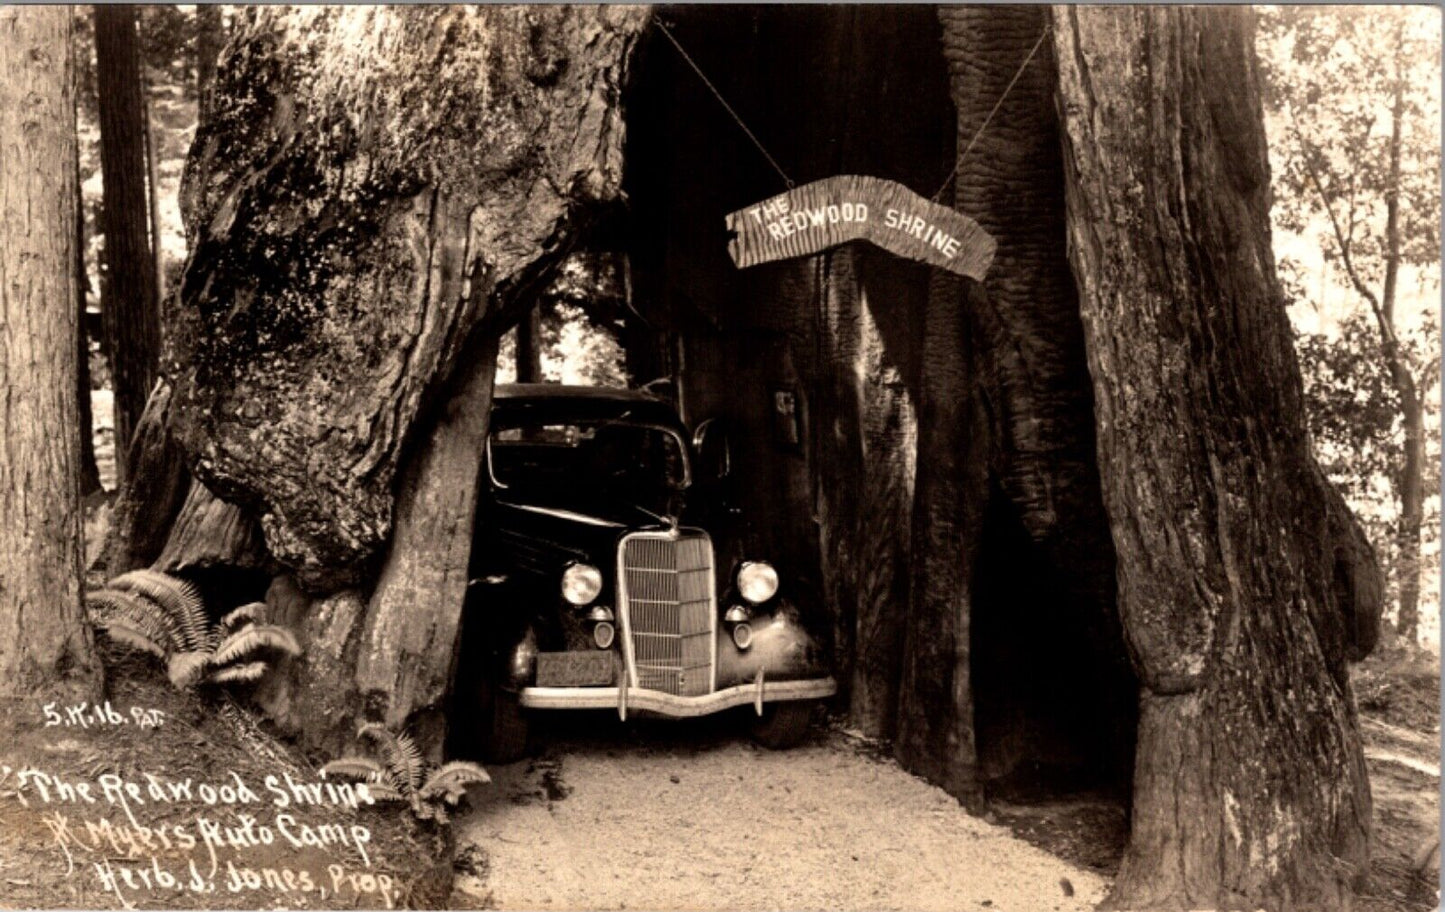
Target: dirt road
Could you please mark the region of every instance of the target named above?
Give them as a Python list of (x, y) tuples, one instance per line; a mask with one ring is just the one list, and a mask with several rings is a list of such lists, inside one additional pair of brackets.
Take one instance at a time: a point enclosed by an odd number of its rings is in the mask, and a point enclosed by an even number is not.
[(550, 745), (538, 759), (493, 769), (494, 785), (473, 796), (478, 805), (458, 826), (459, 853), (471, 873), (456, 885), (484, 906), (505, 909), (820, 909), (1015, 910), (1026, 912), (1092, 909), (1108, 888), (1105, 880), (1016, 839), (1007, 830), (966, 814), (954, 799), (838, 733), (818, 730), (810, 742), (790, 752), (770, 752), (753, 746), (735, 723), (719, 727), (718, 720), (623, 725), (603, 716)]

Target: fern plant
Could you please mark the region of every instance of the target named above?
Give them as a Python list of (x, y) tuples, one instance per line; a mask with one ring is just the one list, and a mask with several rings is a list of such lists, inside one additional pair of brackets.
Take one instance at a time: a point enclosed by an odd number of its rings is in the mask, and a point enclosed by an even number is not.
[(394, 733), (378, 723), (367, 723), (358, 730), (358, 740), (375, 742), (379, 758), (349, 756), (327, 763), (320, 771), (323, 776), (338, 775), (366, 783), (369, 793), (378, 801), (405, 802), (419, 820), (446, 824), (450, 821), (447, 809), (456, 807), (470, 784), (491, 782), (490, 777), (482, 767), (469, 761), (452, 761), (430, 768), (414, 740), (407, 733)]
[(202, 684), (223, 685), (258, 681), (270, 669), (270, 658), (279, 655), (298, 656), (302, 650), (293, 633), (285, 627), (268, 623), (266, 604), (257, 602), (244, 605), (226, 614), (216, 625), (210, 622), (197, 589), (188, 582), (155, 570), (134, 570), (110, 580), (105, 587), (86, 594), (86, 609), (94, 625), (116, 644), (153, 655), (166, 664), (169, 679), (177, 688), (190, 689)]

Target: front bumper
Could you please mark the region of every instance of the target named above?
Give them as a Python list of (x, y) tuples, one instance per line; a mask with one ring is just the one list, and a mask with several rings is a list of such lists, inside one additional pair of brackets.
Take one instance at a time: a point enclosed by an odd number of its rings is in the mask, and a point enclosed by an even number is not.
[(754, 681), (699, 696), (680, 696), (658, 691), (626, 687), (525, 687), (519, 690), (519, 702), (523, 707), (535, 709), (616, 709), (624, 720), (629, 710), (645, 711), (671, 717), (696, 717), (751, 703), (760, 716), (764, 702), (819, 699), (833, 696), (838, 689), (833, 677), (801, 680), (767, 681), (761, 672)]

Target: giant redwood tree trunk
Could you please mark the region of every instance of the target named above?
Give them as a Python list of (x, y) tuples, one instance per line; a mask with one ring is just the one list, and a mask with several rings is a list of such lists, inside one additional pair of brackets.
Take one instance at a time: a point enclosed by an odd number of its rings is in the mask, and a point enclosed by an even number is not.
[(1297, 364), (1270, 247), (1268, 174), (1249, 11), (1217, 8), (1058, 8), (1053, 16), (1064, 139), (1070, 257), (1077, 277), (1096, 403), (1099, 465), (1118, 562), (1119, 608), (1143, 686), (1130, 844), (1111, 899), (1119, 908), (1347, 908), (1350, 888), (1367, 871), (1370, 797), (1345, 662), (1371, 648), (1381, 591), (1369, 546), (1310, 456)]
[(101, 305), (105, 352), (110, 363), (114, 397), (114, 420), (117, 479), (129, 477), (128, 449), (156, 378), (160, 346), (160, 324), (155, 267), (148, 226), (146, 138), (147, 125), (141, 85), (139, 42), (136, 27), (136, 8), (128, 5), (97, 5), (94, 10), (102, 174), (104, 187), (102, 226), (105, 239)]
[(210, 489), (258, 514), (268, 549), (308, 587), (325, 590), (366, 581), (390, 532), (397, 469), (425, 401), (443, 388), (485, 315), (497, 315), (564, 252), (588, 206), (615, 198), (620, 174), (621, 126), (616, 97), (627, 52), (646, 15), (633, 7), (303, 7), (240, 10), (189, 159), (182, 193), (191, 252), (181, 283), (172, 366), (176, 381), (171, 426)]
[(872, 300), (863, 280), (864, 263), (883, 257), (856, 244), (818, 256), (817, 357), (814, 402), (820, 419), (814, 422), (818, 527), (824, 603), (836, 609), (835, 654), (840, 656), (850, 715), (861, 730), (871, 736), (891, 737), (894, 733), (908, 577), (910, 518), (914, 489), (917, 424), (910, 395), (898, 364), (891, 362), (880, 322), (892, 318), (899, 323), (899, 300)]
[[(453, 681), (462, 607), (465, 601), (482, 455), (487, 437), (495, 372), (497, 339), (486, 338), (458, 373), (456, 389), (448, 395), (439, 420), (403, 474), (392, 541), (375, 590), (364, 615), (354, 683), (364, 703), (383, 706), (382, 721), (396, 729), (411, 728), (432, 751), (439, 749), (446, 732), (444, 701)], [(417, 605), (431, 606), (425, 618), (418, 618)]]
[(621, 168), (619, 88), (646, 10), (628, 7), (435, 7), (257, 7), (237, 11), (184, 173), (181, 202), (191, 249), (169, 321), (165, 373), (144, 427), (144, 472), (123, 492), (108, 555), (111, 571), (151, 561), (170, 569), (234, 566), (278, 575), (270, 590), (275, 612), (300, 630), (307, 653), (294, 667), (294, 686), (270, 686), (264, 695), (281, 722), (336, 741), (362, 715), (400, 727), (416, 723), (430, 746), (440, 742), (439, 705), (447, 689), (463, 596), (497, 336), (565, 254), (593, 210), (617, 198)]
[(78, 316), (75, 305), (76, 182), (71, 14), (67, 7), (0, 7), (0, 388), (5, 391), (0, 400), (0, 697), (33, 700), (51, 696), (92, 700), (100, 693), (101, 677), (90, 629), (83, 619), (81, 603), (82, 541), (79, 502), (79, 440), (76, 389)]
[(1055, 68), (1045, 34), (1047, 11), (1041, 7), (947, 6), (938, 8), (961, 155), (950, 199), (999, 242), (994, 263), (981, 284), (944, 276), (935, 279), (925, 315), (920, 374), (918, 483), (913, 509), (912, 591), (897, 753), (901, 762), (967, 800), (978, 793), (981, 779), (1003, 778), (1030, 761), (1046, 762), (1072, 753), (1071, 764), (1107, 767), (1129, 751), (1134, 687), (1114, 610), (1113, 559), (1094, 458), (1093, 410), (1075, 287), (1063, 246), (1064, 192), (1054, 100)]

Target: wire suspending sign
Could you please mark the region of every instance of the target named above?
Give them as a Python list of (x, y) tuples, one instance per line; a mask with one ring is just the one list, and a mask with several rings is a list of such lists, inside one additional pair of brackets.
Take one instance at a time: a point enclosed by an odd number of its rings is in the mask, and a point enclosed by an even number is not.
[(866, 240), (903, 257), (930, 264), (981, 281), (991, 265), (997, 242), (973, 220), (938, 201), (956, 171), (1037, 52), (1048, 32), (1046, 27), (934, 197), (927, 200), (900, 183), (871, 176), (839, 175), (798, 187), (674, 35), (665, 21), (656, 21), (661, 32), (781, 178), (788, 192), (727, 215), (730, 254), (738, 268), (812, 254), (850, 241)]

